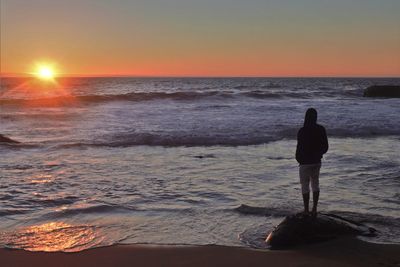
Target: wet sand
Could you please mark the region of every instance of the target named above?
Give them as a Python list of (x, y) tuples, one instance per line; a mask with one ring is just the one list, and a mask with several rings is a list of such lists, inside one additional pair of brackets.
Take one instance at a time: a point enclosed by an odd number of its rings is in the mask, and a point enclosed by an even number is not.
[(0, 262), (2, 267), (27, 266), (39, 266), (43, 267), (52, 266), (73, 266), (77, 267), (82, 266), (116, 266), (120, 267), (129, 266), (189, 266), (194, 267), (199, 266), (227, 266), (231, 267), (240, 266), (305, 266), (309, 267), (318, 266), (328, 267), (333, 266), (363, 266), (396, 267), (400, 266), (400, 245), (382, 245), (367, 243), (354, 239), (342, 239), (323, 243), (305, 246), (289, 250), (271, 251), (249, 249), (218, 246), (162, 246), (140, 245), (120, 245), (93, 249), (75, 253), (62, 253), (30, 252), (19, 250), (0, 249)]

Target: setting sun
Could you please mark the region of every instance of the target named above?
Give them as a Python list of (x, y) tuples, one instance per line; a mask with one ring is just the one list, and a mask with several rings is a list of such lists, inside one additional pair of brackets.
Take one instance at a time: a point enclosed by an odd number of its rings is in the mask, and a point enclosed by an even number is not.
[(38, 66), (37, 64), (34, 74), (37, 78), (44, 80), (53, 80), (55, 77), (56, 76), (55, 71), (53, 66), (46, 64), (39, 64)]

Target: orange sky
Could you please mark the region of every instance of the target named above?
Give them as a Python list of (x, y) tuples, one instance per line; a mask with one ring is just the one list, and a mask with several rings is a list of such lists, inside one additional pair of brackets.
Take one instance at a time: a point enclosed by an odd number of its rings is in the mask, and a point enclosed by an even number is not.
[(31, 72), (36, 62), (49, 62), (55, 64), (59, 74), (89, 76), (96, 75), (173, 76), (385, 76), (400, 77), (400, 20), (398, 16), (400, 1), (390, 0), (374, 1), (370, 0), (334, 1), (301, 0), (297, 1), (283, 0), (262, 1), (258, 0), (241, 1), (235, 0), (171, 0), (167, 1), (155, 0), (118, 1), (98, 0), (37, 0), (33, 1), (15, 0), (1, 0), (1, 43), (1, 75), (22, 75)]

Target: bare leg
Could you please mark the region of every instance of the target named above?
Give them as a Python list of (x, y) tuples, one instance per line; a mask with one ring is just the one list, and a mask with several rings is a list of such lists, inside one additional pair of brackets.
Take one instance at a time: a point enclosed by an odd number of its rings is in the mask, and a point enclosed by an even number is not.
[(309, 212), (309, 205), (310, 193), (307, 193), (303, 194), (304, 212), (304, 213), (308, 214)]
[(313, 215), (316, 215), (317, 211), (317, 207), (319, 198), (319, 193), (320, 193), (319, 191), (315, 191), (314, 193), (313, 191), (313, 207), (312, 211)]

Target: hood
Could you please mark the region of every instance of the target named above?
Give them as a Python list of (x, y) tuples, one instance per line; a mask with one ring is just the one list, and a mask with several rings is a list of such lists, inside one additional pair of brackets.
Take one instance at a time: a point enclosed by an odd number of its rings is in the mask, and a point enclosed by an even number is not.
[(316, 125), (317, 119), (317, 111), (313, 108), (309, 108), (306, 112), (304, 123), (304, 126), (309, 126)]

